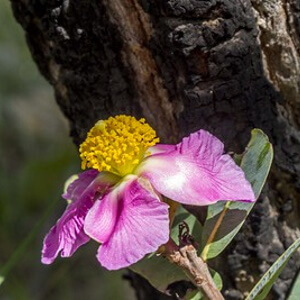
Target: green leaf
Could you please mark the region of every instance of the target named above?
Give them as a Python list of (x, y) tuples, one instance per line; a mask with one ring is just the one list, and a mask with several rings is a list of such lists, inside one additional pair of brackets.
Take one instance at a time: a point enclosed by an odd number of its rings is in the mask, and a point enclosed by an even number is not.
[(172, 283), (183, 280), (189, 280), (183, 271), (176, 265), (171, 263), (165, 258), (161, 256), (154, 255), (150, 255), (145, 258), (130, 267), (131, 270), (147, 279), (151, 285), (157, 289), (162, 292), (166, 292), (168, 286)]
[[(300, 246), (300, 239), (298, 239), (282, 254), (270, 268), (263, 276), (255, 286), (250, 293), (246, 299), (247, 300), (261, 300), (265, 299), (273, 285), (275, 281), (279, 276), (282, 271), (288, 262), (288, 261), (292, 255)], [(299, 299), (299, 293), (296, 298)]]
[(288, 300), (298, 300), (300, 295), (300, 273), (299, 273), (292, 288), (292, 290), (288, 298)]
[(197, 290), (190, 290), (192, 291), (188, 291), (184, 298), (186, 300), (203, 300), (203, 297), (202, 293)]
[[(229, 202), (221, 201), (213, 205), (208, 206), (207, 216), (203, 228), (202, 240), (201, 245), (203, 245), (201, 256), (205, 260), (213, 258), (220, 254), (232, 240), (238, 232), (243, 224), (247, 216), (253, 207), (254, 203), (241, 202), (237, 201)], [(257, 200), (264, 185), (270, 169), (273, 158), (273, 148), (266, 135), (260, 129), (254, 129), (251, 133), (251, 139), (245, 151), (242, 156), (237, 156), (241, 167), (245, 173), (246, 177), (251, 184)]]
[(220, 274), (214, 270), (210, 268), (210, 272), (212, 275), (212, 276), (217, 288), (220, 290), (222, 289), (223, 285), (223, 283), (222, 278)]

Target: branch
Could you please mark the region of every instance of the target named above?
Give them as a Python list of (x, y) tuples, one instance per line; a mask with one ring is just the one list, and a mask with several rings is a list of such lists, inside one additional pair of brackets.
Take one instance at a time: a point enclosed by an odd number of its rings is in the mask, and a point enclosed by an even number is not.
[(216, 286), (210, 273), (207, 264), (203, 261), (201, 257), (198, 257), (197, 252), (195, 248), (192, 244), (186, 245), (179, 247), (175, 244), (173, 240), (171, 240), (165, 245), (165, 249), (164, 255), (168, 258), (170, 262), (175, 264), (179, 266), (186, 274), (204, 296), (206, 299), (213, 300), (224, 300), (222, 295)]

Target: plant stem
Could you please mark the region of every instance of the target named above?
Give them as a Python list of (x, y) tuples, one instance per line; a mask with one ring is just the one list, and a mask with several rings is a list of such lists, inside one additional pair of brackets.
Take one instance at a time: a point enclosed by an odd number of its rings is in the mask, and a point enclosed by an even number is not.
[(214, 300), (224, 300), (223, 296), (216, 286), (210, 273), (207, 265), (200, 256), (198, 258), (197, 252), (194, 246), (190, 244), (179, 247), (175, 244), (173, 240), (170, 240), (165, 246), (165, 251), (164, 255), (168, 258), (170, 262), (175, 264), (179, 266), (186, 274), (195, 285), (202, 294), (204, 295), (205, 299)]

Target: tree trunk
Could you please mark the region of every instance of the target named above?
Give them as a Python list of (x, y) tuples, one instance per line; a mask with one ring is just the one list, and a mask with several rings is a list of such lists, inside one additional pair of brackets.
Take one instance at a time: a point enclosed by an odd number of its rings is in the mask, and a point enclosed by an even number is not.
[[(71, 135), (77, 145), (83, 140), (88, 129), (99, 119), (122, 113), (145, 117), (157, 131), (163, 142), (176, 142), (182, 137), (200, 128), (207, 129), (225, 142), (227, 151), (241, 152), (249, 139), (251, 129), (255, 127), (263, 129), (270, 137), (275, 149), (275, 161), (265, 192), (256, 205), (247, 223), (230, 248), (213, 262), (225, 278), (224, 296), (228, 299), (241, 299), (259, 277), (296, 237), (300, 237), (300, 92), (300, 0), (107, 0), (11, 0), (15, 16), (24, 29), (31, 52), (41, 72), (53, 86), (58, 104), (71, 123)], [(271, 299), (285, 299), (295, 275), (300, 265), (299, 256), (295, 255), (273, 289)], [(131, 273), (130, 279), (140, 299), (154, 299), (148, 283)], [(160, 299), (157, 293), (155, 299)]]

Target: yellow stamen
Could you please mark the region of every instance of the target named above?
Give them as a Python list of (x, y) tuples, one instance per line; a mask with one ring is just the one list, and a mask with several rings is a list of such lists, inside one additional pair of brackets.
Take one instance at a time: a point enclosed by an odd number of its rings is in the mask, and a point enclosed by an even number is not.
[(139, 120), (133, 117), (124, 115), (120, 115), (104, 120), (98, 121), (92, 129), (88, 132), (86, 140), (81, 144), (79, 150), (82, 161), (82, 169), (91, 168), (96, 169), (99, 171), (108, 171), (123, 176), (132, 173), (134, 169), (147, 154), (147, 149), (159, 142), (159, 138), (156, 137), (156, 133), (149, 124), (147, 124), (143, 118)]

